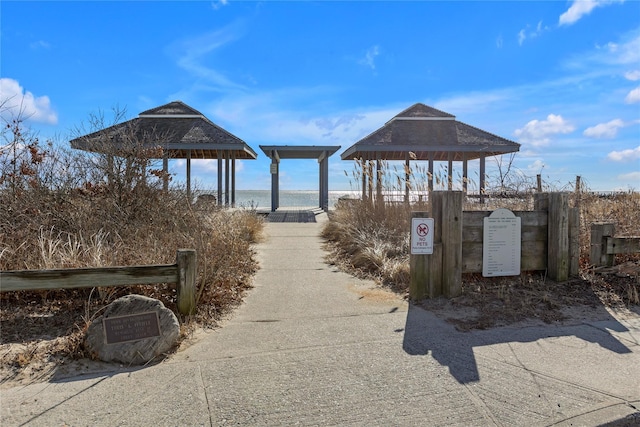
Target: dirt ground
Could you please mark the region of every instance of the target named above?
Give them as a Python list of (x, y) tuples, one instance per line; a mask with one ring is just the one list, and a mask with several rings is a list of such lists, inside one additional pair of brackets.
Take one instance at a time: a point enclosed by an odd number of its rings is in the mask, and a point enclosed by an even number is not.
[[(630, 261), (611, 268), (583, 271), (579, 277), (563, 283), (556, 283), (539, 274), (523, 274), (518, 277), (484, 278), (479, 275), (464, 276), (463, 295), (452, 299), (440, 298), (422, 301), (421, 306), (456, 326), (461, 331), (506, 326), (526, 326), (538, 324), (567, 324), (609, 319), (613, 316), (618, 319), (640, 319), (640, 307), (638, 297), (640, 290), (640, 261)], [(0, 316), (0, 389), (28, 383), (46, 381), (52, 378), (114, 370), (114, 365), (89, 359), (84, 349), (84, 333), (91, 320), (99, 315), (106, 303), (98, 299), (88, 300), (83, 293), (73, 293), (64, 298), (58, 294), (36, 293), (21, 293), (19, 297), (3, 295)], [(184, 324), (180, 346), (184, 347), (198, 341), (203, 328), (214, 327), (219, 317), (212, 312), (209, 316), (201, 314), (197, 322)]]

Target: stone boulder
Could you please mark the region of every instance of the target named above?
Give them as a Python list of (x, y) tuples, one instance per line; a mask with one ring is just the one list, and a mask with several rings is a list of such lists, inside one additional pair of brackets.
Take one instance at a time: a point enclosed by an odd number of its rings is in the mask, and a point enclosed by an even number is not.
[(119, 362), (129, 365), (144, 364), (162, 355), (176, 345), (180, 334), (180, 327), (177, 316), (159, 300), (139, 295), (127, 295), (116, 300), (107, 306), (103, 315), (95, 319), (90, 325), (87, 331), (85, 345), (92, 356), (107, 362)]

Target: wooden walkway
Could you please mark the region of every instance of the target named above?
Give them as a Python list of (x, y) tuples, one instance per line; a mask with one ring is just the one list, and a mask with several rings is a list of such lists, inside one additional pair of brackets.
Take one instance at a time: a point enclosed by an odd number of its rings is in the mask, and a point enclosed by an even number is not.
[(267, 209), (258, 210), (258, 214), (266, 217), (267, 222), (280, 223), (305, 223), (316, 222), (316, 216), (324, 211), (317, 207), (286, 207), (282, 208), (278, 208), (275, 213)]

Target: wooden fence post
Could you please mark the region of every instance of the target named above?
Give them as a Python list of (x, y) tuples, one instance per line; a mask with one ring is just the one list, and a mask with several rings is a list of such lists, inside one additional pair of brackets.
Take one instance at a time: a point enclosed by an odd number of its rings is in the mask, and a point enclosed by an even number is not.
[[(409, 294), (411, 299), (418, 301), (424, 299), (428, 294), (427, 287), (429, 271), (428, 264), (428, 259), (431, 255), (423, 254), (410, 254), (410, 277)], [(416, 218), (428, 218), (430, 213), (422, 211), (413, 211), (411, 214), (411, 219)], [(409, 224), (413, 224), (411, 220)], [(413, 229), (409, 232), (412, 233)]]
[(574, 277), (579, 276), (580, 246), (580, 207), (569, 208), (569, 276)]
[(549, 193), (536, 193), (532, 196), (534, 196), (534, 210), (539, 211), (548, 211), (549, 207)]
[(607, 255), (606, 245), (607, 237), (613, 237), (615, 233), (615, 225), (612, 223), (594, 223), (591, 225), (590, 248), (590, 263), (594, 266), (613, 266), (614, 262), (614, 254)]
[(196, 311), (196, 284), (197, 262), (196, 251), (192, 249), (178, 249), (176, 257), (176, 263), (178, 267), (177, 294), (177, 307), (180, 314), (187, 315), (193, 315)]
[(558, 282), (566, 281), (569, 276), (569, 218), (568, 197), (568, 193), (549, 193), (549, 200), (548, 223), (548, 274), (551, 279)]
[(434, 220), (434, 254), (436, 244), (441, 242), (442, 248), (442, 288), (443, 294), (449, 298), (459, 296), (462, 292), (462, 210), (464, 195), (463, 191), (449, 191), (445, 192), (433, 192), (432, 209)]

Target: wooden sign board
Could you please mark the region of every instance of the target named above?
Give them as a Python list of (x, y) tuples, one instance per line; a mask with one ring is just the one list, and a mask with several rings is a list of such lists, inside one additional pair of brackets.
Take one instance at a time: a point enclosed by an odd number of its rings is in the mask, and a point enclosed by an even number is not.
[(501, 208), (496, 210), (488, 217), (484, 218), (483, 237), (483, 277), (508, 276), (520, 275), (521, 257), (521, 218), (515, 216), (511, 210)]
[(105, 335), (106, 344), (112, 344), (142, 340), (142, 339), (160, 336), (160, 331), (158, 313), (155, 311), (122, 316), (116, 316), (107, 318), (103, 318), (103, 324)]

